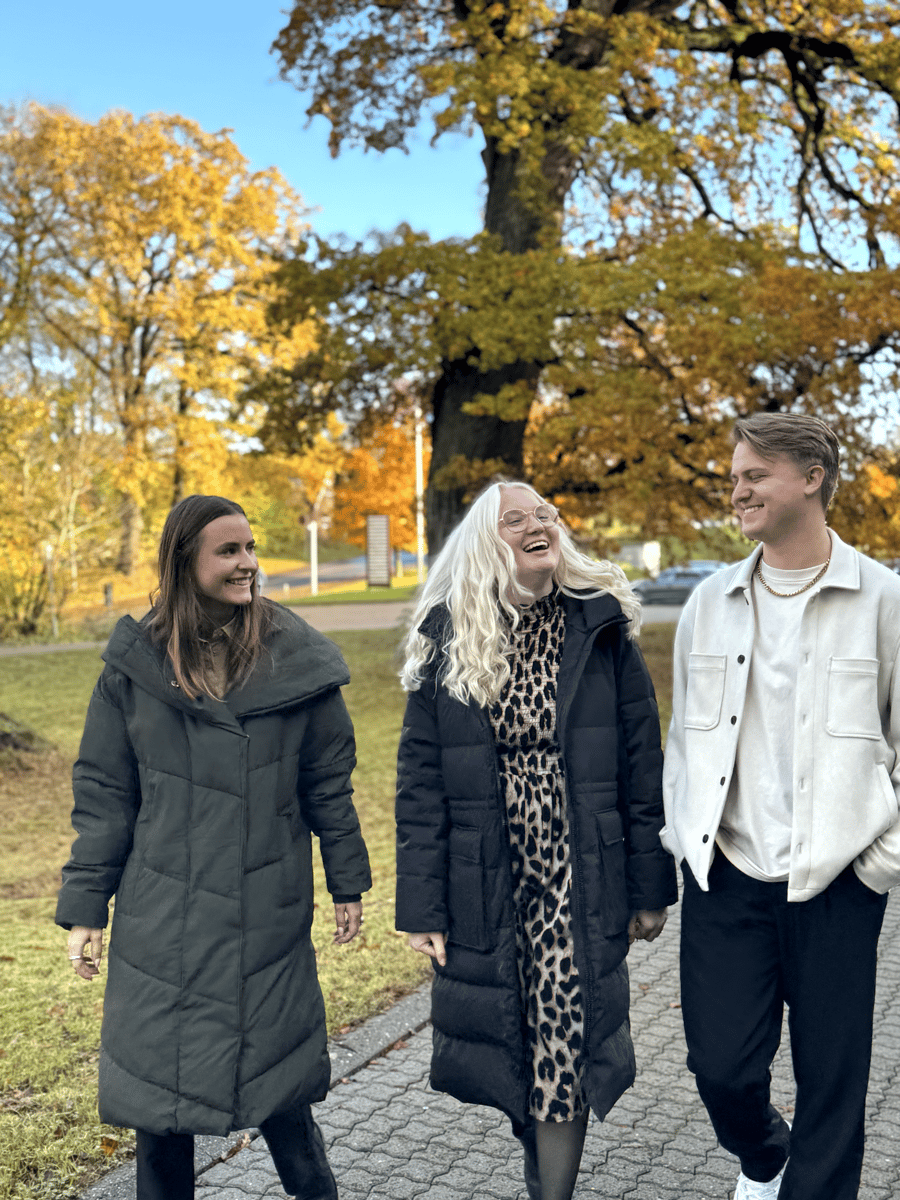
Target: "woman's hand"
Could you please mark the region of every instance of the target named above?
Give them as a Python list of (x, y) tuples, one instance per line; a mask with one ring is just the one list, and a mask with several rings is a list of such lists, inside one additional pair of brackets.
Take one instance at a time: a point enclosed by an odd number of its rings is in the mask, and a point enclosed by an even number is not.
[(336, 944), (345, 944), (350, 942), (360, 931), (362, 920), (362, 902), (355, 902), (338, 903), (334, 905), (335, 912), (336, 930), (332, 940)]
[[(68, 955), (77, 975), (89, 982), (99, 972), (103, 943), (103, 930), (76, 926), (70, 931), (67, 942)], [(90, 945), (89, 955), (85, 955), (85, 946)]]
[(426, 954), (434, 959), (442, 966), (446, 966), (446, 957), (445, 934), (437, 932), (429, 933), (410, 933), (409, 938), (409, 945), (413, 950)]
[(628, 925), (628, 933), (629, 945), (638, 940), (654, 941), (662, 931), (667, 919), (667, 908), (660, 910), (640, 910), (634, 913)]

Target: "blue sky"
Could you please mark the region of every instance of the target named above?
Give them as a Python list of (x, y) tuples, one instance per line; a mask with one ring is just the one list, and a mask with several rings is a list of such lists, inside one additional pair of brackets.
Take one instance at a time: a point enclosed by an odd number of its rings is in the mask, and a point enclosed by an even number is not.
[(358, 239), (371, 229), (390, 230), (403, 220), (435, 237), (473, 234), (480, 226), (482, 172), (479, 140), (454, 136), (443, 138), (437, 149), (429, 148), (427, 128), (408, 156), (394, 150), (379, 156), (349, 150), (331, 160), (327, 146), (328, 125), (321, 117), (307, 129), (303, 95), (277, 77), (277, 62), (268, 49), (283, 23), (287, 0), (156, 0), (151, 4), (130, 4), (117, 0), (89, 0), (80, 6), (69, 0), (6, 0), (0, 44), (0, 104), (19, 104), (29, 100), (64, 107), (83, 119), (94, 120), (113, 107), (139, 114), (158, 111), (188, 116), (210, 131), (231, 127), (233, 139), (254, 168), (277, 167), (308, 205), (321, 210), (310, 217), (314, 228), (326, 237), (341, 232)]

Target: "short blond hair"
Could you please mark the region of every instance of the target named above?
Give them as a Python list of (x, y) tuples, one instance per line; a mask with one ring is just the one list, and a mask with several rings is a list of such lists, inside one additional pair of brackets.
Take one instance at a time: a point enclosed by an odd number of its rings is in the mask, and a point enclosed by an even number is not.
[(824, 511), (830, 506), (838, 485), (841, 445), (833, 430), (823, 421), (816, 417), (793, 413), (756, 413), (736, 420), (732, 433), (733, 443), (744, 442), (762, 457), (768, 459), (781, 455), (788, 457), (805, 471), (814, 466), (822, 466), (824, 475), (819, 494)]

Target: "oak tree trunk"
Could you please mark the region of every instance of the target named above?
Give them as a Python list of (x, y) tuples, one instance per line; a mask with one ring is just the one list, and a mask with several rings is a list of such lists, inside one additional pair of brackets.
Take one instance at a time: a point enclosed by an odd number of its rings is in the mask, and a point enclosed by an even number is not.
[[(120, 491), (120, 513), (121, 527), (119, 549), (116, 568), (119, 573), (129, 576), (133, 573), (140, 559), (141, 540), (143, 531), (143, 513), (135, 493), (123, 487)], [(144, 428), (136, 398), (140, 393), (138, 388), (132, 388), (125, 394), (120, 409), (125, 458), (126, 462), (135, 463), (144, 461)]]
[(120, 495), (121, 499), (120, 509), (121, 527), (118, 557), (116, 567), (117, 571), (127, 576), (132, 574), (139, 560), (141, 538), (143, 530), (143, 518), (140, 507), (132, 494), (122, 491)]
[(179, 385), (176, 414), (173, 482), (171, 503), (173, 507), (185, 497), (186, 474), (185, 467), (185, 457), (191, 452), (184, 435), (185, 421), (189, 413), (191, 396), (183, 380)]
[[(527, 420), (505, 421), (493, 416), (471, 415), (464, 410), (479, 394), (494, 395), (506, 384), (525, 383), (535, 395), (543, 364), (536, 361), (517, 361), (495, 370), (481, 371), (474, 355), (444, 361), (433, 395), (432, 455), (430, 464), (426, 510), (429, 553), (435, 556), (460, 518), (473, 489), (471, 479), (456, 486), (447, 476), (452, 476), (452, 460), (460, 456), (471, 462), (502, 459), (504, 473), (520, 479), (523, 472), (523, 444)], [(559, 218), (574, 171), (574, 160), (569, 150), (550, 149), (543, 170), (548, 187), (548, 205), (539, 209), (525, 204), (518, 195), (519, 154), (501, 153), (490, 139), (482, 155), (486, 169), (488, 189), (485, 216), (485, 230), (498, 238), (505, 253), (520, 254), (560, 241)]]

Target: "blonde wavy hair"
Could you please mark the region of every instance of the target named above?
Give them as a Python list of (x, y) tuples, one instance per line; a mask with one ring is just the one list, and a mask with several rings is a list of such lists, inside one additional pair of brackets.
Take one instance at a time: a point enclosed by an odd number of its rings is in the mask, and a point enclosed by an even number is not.
[[(486, 706), (496, 700), (509, 677), (510, 632), (519, 625), (520, 613), (509, 594), (538, 598), (517, 580), (514, 551), (498, 534), (502, 490), (512, 487), (530, 491), (538, 504), (546, 501), (528, 484), (515, 481), (502, 481), (492, 484), (476, 498), (430, 568), (428, 578), (412, 614), (410, 629), (403, 646), (404, 664), (399, 676), (405, 691), (416, 691), (424, 681), (425, 669), (439, 653), (445, 658), (440, 681), (460, 702)], [(577, 549), (562, 523), (559, 527), (559, 561), (552, 580), (561, 592), (586, 598), (610, 594), (617, 600), (629, 621), (628, 636), (633, 637), (640, 629), (640, 604), (621, 568), (611, 562), (593, 560)], [(441, 645), (419, 631), (428, 613), (443, 602), (451, 615)]]

